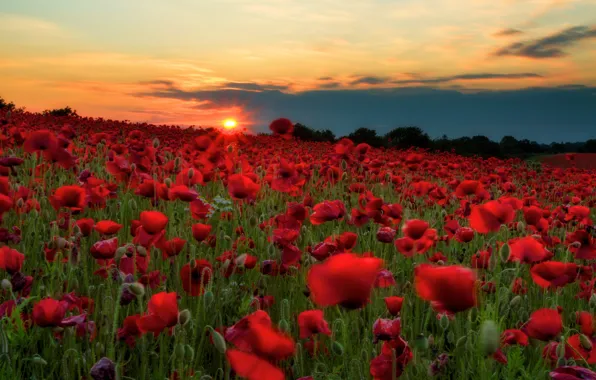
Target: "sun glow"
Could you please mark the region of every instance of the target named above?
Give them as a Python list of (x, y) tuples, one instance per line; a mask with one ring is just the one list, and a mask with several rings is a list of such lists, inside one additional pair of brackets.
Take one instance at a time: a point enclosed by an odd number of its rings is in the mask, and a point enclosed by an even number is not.
[(233, 129), (237, 127), (237, 123), (236, 120), (232, 119), (226, 119), (223, 123), (224, 128), (227, 129)]

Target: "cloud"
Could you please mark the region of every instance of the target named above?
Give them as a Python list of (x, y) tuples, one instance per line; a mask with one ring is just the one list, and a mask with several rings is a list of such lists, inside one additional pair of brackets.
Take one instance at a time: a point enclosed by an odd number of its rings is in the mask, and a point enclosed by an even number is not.
[(256, 91), (271, 90), (285, 90), (289, 88), (289, 86), (285, 85), (260, 84), (252, 82), (229, 82), (222, 85), (221, 87), (226, 88), (242, 90)]
[[(259, 110), (252, 120), (256, 132), (265, 131), (269, 121), (282, 116), (317, 129), (330, 129), (338, 136), (346, 135), (357, 128), (365, 126), (376, 129), (381, 134), (399, 125), (418, 125), (435, 138), (445, 134), (451, 137), (468, 136), (481, 134), (497, 141), (506, 134), (547, 143), (554, 141), (578, 141), (593, 138), (593, 128), (596, 123), (596, 113), (593, 108), (595, 87), (581, 87), (573, 85), (562, 88), (529, 88), (518, 90), (479, 90), (472, 93), (454, 89), (442, 89), (429, 86), (373, 89), (323, 89), (292, 93), (275, 90), (256, 91), (222, 89), (218, 90), (185, 90), (177, 88), (158, 89), (141, 93), (136, 96), (160, 99), (177, 99), (191, 103), (202, 102), (200, 109), (223, 107), (240, 107), (245, 111)], [(476, 77), (485, 77), (487, 74), (472, 74)]]
[(375, 76), (365, 76), (357, 79), (349, 83), (352, 85), (366, 84), (373, 85), (383, 84), (391, 82), (390, 78), (381, 77)]
[(583, 40), (596, 38), (596, 27), (582, 26), (575, 26), (560, 31), (545, 37), (532, 40), (518, 41), (498, 50), (495, 54), (497, 56), (516, 56), (539, 59), (562, 57), (568, 55), (564, 50)]
[(494, 73), (478, 73), (474, 74), (464, 74), (449, 76), (430, 78), (423, 78), (400, 80), (391, 81), (391, 83), (403, 85), (416, 84), (437, 84), (460, 80), (475, 80), (498, 79), (515, 79), (538, 78), (542, 78), (542, 75), (535, 73), (514, 73), (510, 74)]
[(506, 28), (494, 33), (494, 35), (500, 37), (505, 36), (509, 36), (518, 35), (524, 33), (521, 30), (512, 28)]
[(153, 80), (151, 81), (143, 81), (139, 82), (139, 84), (144, 85), (161, 85), (169, 87), (173, 87), (175, 84), (175, 82), (170, 80)]
[(322, 77), (318, 78), (318, 80), (323, 81), (328, 81), (333, 80), (333, 77), (327, 76)]
[(28, 33), (62, 34), (62, 29), (57, 24), (41, 19), (29, 16), (10, 13), (0, 13), (0, 30), (6, 31)]
[(339, 88), (341, 85), (341, 83), (337, 82), (328, 82), (320, 85), (317, 87), (324, 89), (330, 89)]

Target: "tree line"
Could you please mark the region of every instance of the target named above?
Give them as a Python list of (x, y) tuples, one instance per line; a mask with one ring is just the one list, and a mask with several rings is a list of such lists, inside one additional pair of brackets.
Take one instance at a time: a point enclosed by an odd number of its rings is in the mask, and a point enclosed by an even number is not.
[[(356, 144), (365, 143), (373, 147), (395, 148), (399, 149), (418, 148), (427, 149), (433, 151), (447, 151), (466, 156), (496, 157), (507, 158), (514, 157), (523, 158), (544, 154), (577, 153), (596, 153), (596, 138), (583, 142), (574, 142), (542, 144), (526, 139), (519, 140), (512, 136), (504, 136), (499, 142), (493, 141), (485, 136), (479, 135), (470, 137), (448, 138), (445, 134), (441, 138), (433, 139), (418, 126), (406, 126), (396, 128), (383, 135), (378, 135), (376, 130), (365, 128), (360, 128), (346, 136)], [(294, 137), (306, 141), (321, 141), (334, 142), (338, 140), (332, 131), (328, 130), (319, 131), (308, 127), (298, 122), (294, 127)]]

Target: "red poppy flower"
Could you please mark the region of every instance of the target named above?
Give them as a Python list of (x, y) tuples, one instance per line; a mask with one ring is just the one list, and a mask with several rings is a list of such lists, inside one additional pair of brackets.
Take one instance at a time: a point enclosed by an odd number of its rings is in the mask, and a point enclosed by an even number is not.
[(236, 200), (254, 200), (256, 196), (260, 189), (260, 185), (254, 181), (251, 177), (243, 174), (233, 174), (228, 177), (227, 182), (228, 191), (231, 197)]
[(523, 331), (515, 329), (509, 329), (504, 331), (501, 335), (501, 341), (503, 345), (517, 345), (526, 346), (530, 343), (528, 337)]
[(143, 228), (147, 233), (152, 234), (156, 234), (165, 229), (168, 222), (168, 217), (162, 213), (158, 211), (142, 211), (140, 215), (140, 223)]
[(344, 216), (346, 211), (345, 206), (341, 200), (328, 201), (326, 200), (322, 202), (317, 204), (313, 208), (313, 212), (310, 216), (310, 220), (313, 225), (319, 225), (331, 221), (335, 220), (340, 219)]
[(213, 270), (211, 264), (206, 260), (200, 259), (184, 265), (181, 270), (180, 276), (184, 290), (192, 296), (198, 296), (204, 293), (206, 285), (210, 282)]
[(391, 341), (384, 342), (381, 351), (380, 355), (372, 359), (370, 363), (370, 373), (374, 380), (392, 380), (401, 376), (408, 362), (412, 360), (413, 356), (411, 349), (409, 347), (407, 342), (400, 337)]
[(510, 253), (508, 261), (512, 262), (517, 261), (524, 263), (535, 263), (547, 260), (553, 257), (553, 254), (546, 249), (543, 244), (531, 236), (511, 239), (508, 243), (509, 245)]
[(270, 123), (269, 128), (274, 134), (283, 135), (291, 134), (293, 130), (294, 126), (292, 122), (289, 119), (285, 118), (279, 118), (275, 120), (274, 120)]
[(530, 271), (532, 278), (536, 284), (543, 288), (551, 288), (562, 287), (577, 280), (579, 267), (573, 263), (564, 263), (556, 261), (547, 261), (533, 266)]
[(379, 318), (374, 322), (373, 327), (373, 334), (374, 338), (373, 342), (375, 343), (379, 340), (384, 341), (392, 340), (398, 338), (401, 332), (401, 321), (399, 318), (395, 319), (385, 319)]
[(308, 272), (307, 280), (313, 302), (320, 306), (325, 306), (340, 305), (350, 309), (355, 309), (364, 306), (368, 301), (379, 271), (383, 263), (381, 259), (360, 257), (353, 254), (345, 253), (332, 256), (324, 262), (313, 265)]
[(303, 339), (309, 338), (314, 335), (319, 334), (331, 335), (331, 330), (329, 329), (327, 321), (325, 321), (324, 316), (322, 310), (310, 310), (302, 312), (298, 315), (298, 323), (300, 330), (300, 338)]
[(543, 341), (547, 341), (552, 340), (560, 334), (563, 328), (562, 319), (558, 309), (553, 309), (543, 308), (537, 310), (532, 313), (528, 321), (522, 330), (530, 337)]
[(115, 234), (124, 226), (120, 224), (110, 220), (104, 220), (102, 221), (98, 221), (95, 225), (95, 230), (99, 232), (100, 234), (105, 235), (110, 235)]
[(67, 208), (74, 212), (80, 211), (85, 208), (86, 202), (86, 191), (83, 187), (77, 186), (62, 186), (55, 191), (53, 196), (50, 197), (50, 202), (55, 209), (58, 210), (61, 208)]
[(391, 297), (385, 297), (384, 299), (387, 309), (392, 316), (398, 316), (401, 311), (404, 299), (403, 297), (393, 296), (389, 296)]
[(138, 322), (140, 318), (140, 315), (133, 315), (125, 318), (123, 322), (123, 327), (118, 329), (117, 334), (119, 340), (124, 340), (129, 347), (133, 348), (136, 343), (136, 339), (142, 335), (142, 330), (138, 326)]
[(4, 247), (0, 247), (0, 268), (6, 270), (10, 274), (12, 274), (20, 271), (22, 267), (23, 263), (25, 259), (25, 255), (16, 250), (11, 248), (7, 246), (2, 246)]
[(113, 238), (99, 241), (93, 244), (90, 250), (91, 255), (96, 259), (102, 259), (104, 260), (114, 258), (116, 251), (118, 248), (118, 237)]
[(555, 369), (548, 374), (554, 380), (578, 380), (582, 379), (587, 380), (596, 380), (596, 373), (591, 370), (587, 368), (576, 366), (563, 366)]
[(33, 323), (41, 327), (52, 327), (59, 326), (64, 318), (67, 310), (68, 304), (66, 301), (60, 301), (50, 298), (46, 298), (41, 300), (34, 305), (32, 315)]
[(429, 225), (426, 221), (415, 219), (406, 222), (402, 228), (402, 230), (405, 236), (413, 240), (418, 240), (422, 238), (429, 227)]
[(237, 375), (248, 380), (284, 380), (286, 375), (277, 367), (265, 360), (255, 355), (238, 350), (232, 349), (228, 349), (226, 352), (226, 357), (232, 368)]
[(423, 299), (431, 302), (433, 308), (439, 312), (456, 313), (476, 306), (476, 278), (473, 272), (468, 268), (457, 266), (440, 266), (436, 267), (428, 264), (420, 264), (415, 269), (415, 285), (418, 295)]
[(177, 294), (174, 292), (169, 293), (165, 292), (160, 292), (152, 296), (148, 304), (148, 314), (141, 316), (138, 322), (139, 328), (144, 332), (152, 332), (156, 335), (166, 328), (172, 327), (176, 325), (178, 320), (178, 313)]
[(213, 226), (206, 224), (197, 223), (192, 225), (192, 234), (195, 240), (199, 242), (201, 242), (207, 239), (207, 238), (211, 232)]
[(589, 337), (593, 337), (595, 328), (594, 323), (594, 318), (592, 314), (588, 312), (583, 311), (576, 313), (576, 322), (580, 327), (582, 333)]
[(89, 218), (84, 218), (76, 221), (76, 223), (80, 230), (82, 235), (86, 237), (89, 236), (93, 229), (95, 223), (93, 219)]
[(507, 224), (512, 222), (515, 217), (515, 212), (510, 205), (496, 201), (490, 201), (482, 205), (473, 206), (469, 218), (470, 226), (477, 232), (483, 234), (491, 232), (495, 232), (499, 230), (502, 224)]

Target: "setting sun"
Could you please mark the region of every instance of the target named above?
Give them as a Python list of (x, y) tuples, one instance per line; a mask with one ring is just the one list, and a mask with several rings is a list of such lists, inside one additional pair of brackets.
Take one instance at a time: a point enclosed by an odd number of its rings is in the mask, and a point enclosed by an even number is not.
[(226, 119), (223, 123), (224, 128), (229, 129), (233, 129), (237, 127), (237, 123), (236, 120), (232, 119)]

